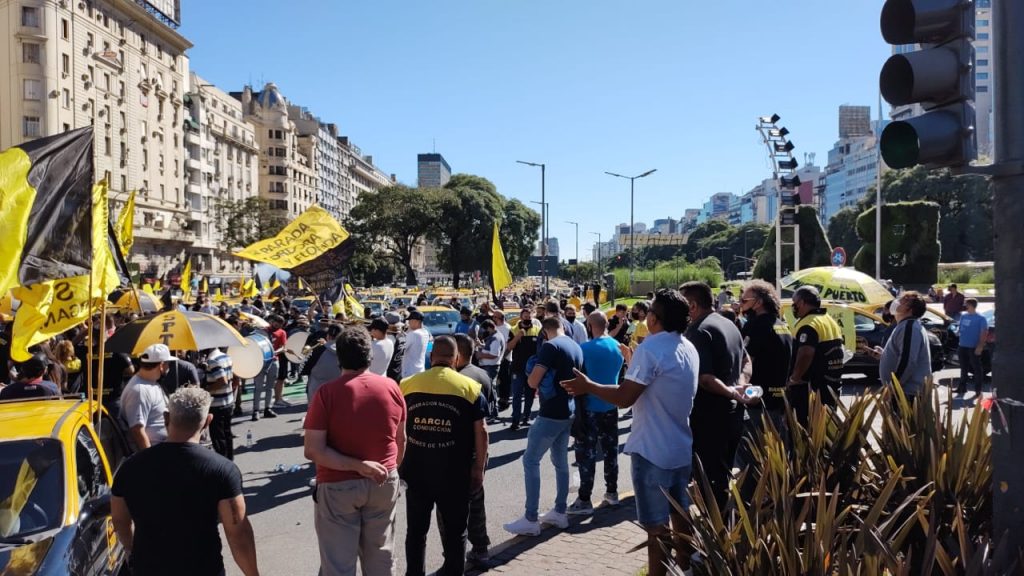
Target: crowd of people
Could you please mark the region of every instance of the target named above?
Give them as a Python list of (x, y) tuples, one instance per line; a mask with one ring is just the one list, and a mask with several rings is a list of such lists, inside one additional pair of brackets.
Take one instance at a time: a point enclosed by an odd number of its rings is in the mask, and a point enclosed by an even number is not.
[[(478, 313), (464, 306), (453, 334), (433, 336), (423, 327), (424, 315), (416, 306), (353, 323), (317, 301), (304, 313), (281, 299), (268, 306), (258, 298), (231, 308), (200, 298), (195, 307), (220, 316), (247, 336), (259, 332), (270, 344), (274, 355), (252, 382), (251, 420), (277, 417), (274, 408), (290, 406), (281, 393), (287, 378), (305, 378), (308, 404), (304, 425), (304, 454), (316, 466), (313, 494), (322, 575), (354, 574), (358, 560), (366, 574), (391, 574), (394, 568), (396, 504), (404, 493), (407, 526), (404, 552), (408, 575), (426, 574), (425, 548), (432, 516), (436, 516), (445, 559), (437, 574), (463, 574), (467, 561), (486, 565), (490, 544), (486, 521), (485, 486), (489, 444), (487, 426), (503, 421), (513, 431), (528, 428), (522, 462), (525, 499), (522, 516), (503, 525), (511, 535), (538, 536), (545, 525), (565, 529), (573, 516), (592, 515), (602, 506), (618, 506), (620, 409), (631, 410), (631, 430), (623, 451), (629, 455), (637, 518), (648, 533), (649, 574), (665, 574), (666, 550), (682, 568), (690, 562), (684, 542), (670, 535), (685, 528), (666, 495), (685, 507), (694, 469), (701, 466), (708, 481), (704, 501), (728, 506), (733, 468), (748, 463), (742, 437), (757, 433), (764, 416), (785, 433), (787, 404), (805, 424), (811, 392), (833, 407), (841, 394), (844, 351), (841, 327), (825, 312), (816, 289), (805, 285), (793, 293), (794, 329), (786, 325), (774, 286), (757, 280), (746, 283), (739, 297), (715, 297), (710, 286), (693, 281), (605, 313), (577, 289), (559, 300), (528, 292), (481, 305)], [(234, 457), (233, 417), (244, 416), (242, 385), (225, 350), (175, 351), (154, 343), (135, 359), (118, 353), (104, 357), (104, 406), (123, 425), (136, 452), (118, 471), (113, 488), (114, 525), (135, 566), (147, 574), (216, 574), (223, 570), (216, 522), (223, 523), (232, 555), (245, 575), (257, 574), (255, 549)], [(920, 321), (925, 309), (925, 297), (909, 291), (893, 301), (894, 328), (885, 346), (869, 351), (879, 357), (883, 382), (899, 381), (911, 402), (931, 372), (927, 336)], [(39, 347), (30, 361), (17, 365), (17, 379), (0, 391), (0, 397), (31, 397), (79, 390), (88, 362), (82, 329)], [(550, 509), (541, 514), (541, 464), (547, 453), (555, 471), (555, 496)], [(305, 363), (292, 363), (284, 352), (288, 335), (307, 332)], [(183, 534), (189, 553), (167, 556), (161, 533)], [(155, 497), (169, 481), (189, 487), (190, 499)], [(580, 478), (577, 498), (569, 504), (570, 440)], [(117, 314), (93, 325), (112, 333), (134, 318)], [(603, 464), (604, 492), (598, 503), (594, 495), (598, 460)], [(961, 335), (961, 346), (975, 350), (979, 344)], [(970, 299), (964, 319), (974, 313)]]

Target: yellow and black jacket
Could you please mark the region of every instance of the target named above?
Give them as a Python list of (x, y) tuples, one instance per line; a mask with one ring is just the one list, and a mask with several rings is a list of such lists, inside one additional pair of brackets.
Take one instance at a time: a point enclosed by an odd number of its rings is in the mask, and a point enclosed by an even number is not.
[(824, 386), (836, 389), (840, 387), (843, 368), (843, 335), (839, 324), (823, 309), (819, 308), (799, 319), (793, 329), (793, 355), (803, 346), (814, 346), (815, 356), (810, 368), (803, 378), (811, 384), (812, 389), (820, 391)]

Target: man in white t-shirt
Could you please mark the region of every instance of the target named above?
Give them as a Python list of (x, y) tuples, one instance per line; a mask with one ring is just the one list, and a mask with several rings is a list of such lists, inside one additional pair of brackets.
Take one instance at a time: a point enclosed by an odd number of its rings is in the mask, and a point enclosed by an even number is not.
[(408, 330), (406, 334), (405, 348), (402, 360), (402, 379), (406, 378), (424, 371), (428, 345), (431, 339), (431, 335), (423, 326), (424, 315), (419, 310), (412, 310), (407, 317)]
[(372, 373), (380, 375), (385, 375), (392, 358), (394, 351), (394, 343), (391, 339), (387, 338), (388, 323), (385, 319), (378, 317), (371, 321), (369, 330), (373, 341), (371, 348), (371, 360), (368, 370)]
[[(689, 308), (681, 293), (675, 290), (661, 290), (656, 294), (647, 316), (649, 334), (634, 352), (623, 382), (619, 385), (603, 385), (595, 383), (577, 370), (575, 379), (563, 381), (561, 385), (574, 395), (589, 394), (622, 408), (633, 407), (632, 430), (624, 449), (632, 458), (633, 483), (638, 521), (648, 532), (648, 551), (651, 576), (664, 576), (666, 557), (659, 540), (668, 536), (670, 519), (676, 530), (682, 530), (682, 522), (664, 494), (668, 494), (683, 507), (690, 506), (686, 488), (690, 480), (693, 438), (689, 418), (697, 388), (700, 360), (697, 350), (683, 335), (687, 327)], [(677, 564), (688, 569), (689, 557), (681, 547), (677, 547)]]
[(167, 436), (164, 415), (167, 409), (165, 392), (159, 383), (160, 378), (168, 372), (168, 363), (177, 361), (165, 344), (153, 344), (145, 349), (139, 359), (141, 363), (138, 371), (127, 384), (121, 394), (121, 416), (127, 426), (129, 438), (138, 451), (165, 441)]
[(504, 312), (499, 309), (495, 309), (492, 313), (492, 318), (495, 324), (497, 330), (503, 337), (505, 341), (505, 353), (499, 366), (498, 377), (495, 386), (496, 395), (498, 399), (498, 412), (503, 411), (508, 408), (510, 404), (511, 388), (511, 367), (513, 351), (509, 344), (512, 339), (511, 328), (506, 321)]

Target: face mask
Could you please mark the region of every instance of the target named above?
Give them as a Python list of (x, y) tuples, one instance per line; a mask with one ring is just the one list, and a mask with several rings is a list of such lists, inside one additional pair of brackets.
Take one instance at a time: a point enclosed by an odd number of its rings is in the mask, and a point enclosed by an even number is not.
[(576, 317), (573, 314), (572, 316), (568, 315), (567, 314), (566, 319), (570, 322), (574, 322)]
[(640, 314), (637, 312), (631, 312), (631, 314), (630, 315), (633, 320), (639, 320), (640, 318)]
[(893, 300), (890, 305), (889, 309), (889, 313), (894, 316), (896, 316), (899, 305), (899, 300)]

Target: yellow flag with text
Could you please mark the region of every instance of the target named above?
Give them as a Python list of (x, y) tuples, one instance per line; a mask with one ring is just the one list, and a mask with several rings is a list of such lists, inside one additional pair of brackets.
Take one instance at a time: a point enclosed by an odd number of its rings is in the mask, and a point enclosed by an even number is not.
[(290, 223), (275, 237), (257, 242), (247, 247), (234, 255), (253, 260), (268, 263), (282, 269), (289, 269), (316, 258), (324, 254), (340, 244), (349, 237), (349, 233), (325, 210), (317, 206), (312, 206)]
[(127, 259), (131, 248), (133, 244), (133, 230), (135, 203), (135, 191), (133, 190), (130, 194), (125, 206), (123, 206), (118, 216), (115, 229), (117, 234), (117, 238), (120, 244), (123, 256)]
[(28, 349), (84, 322), (89, 318), (92, 309), (97, 308), (111, 291), (116, 289), (120, 282), (107, 239), (107, 182), (101, 182), (93, 187), (92, 241), (93, 249), (92, 275), (78, 276), (13, 288), (12, 295), (21, 301), (21, 306), (15, 316), (11, 352), (12, 359), (19, 361), (27, 360), (30, 356)]
[(507, 287), (512, 284), (512, 277), (507, 265), (503, 252), (499, 236), (499, 226), (496, 220), (493, 227), (492, 252), (492, 261), (491, 280), (493, 292), (497, 294)]

